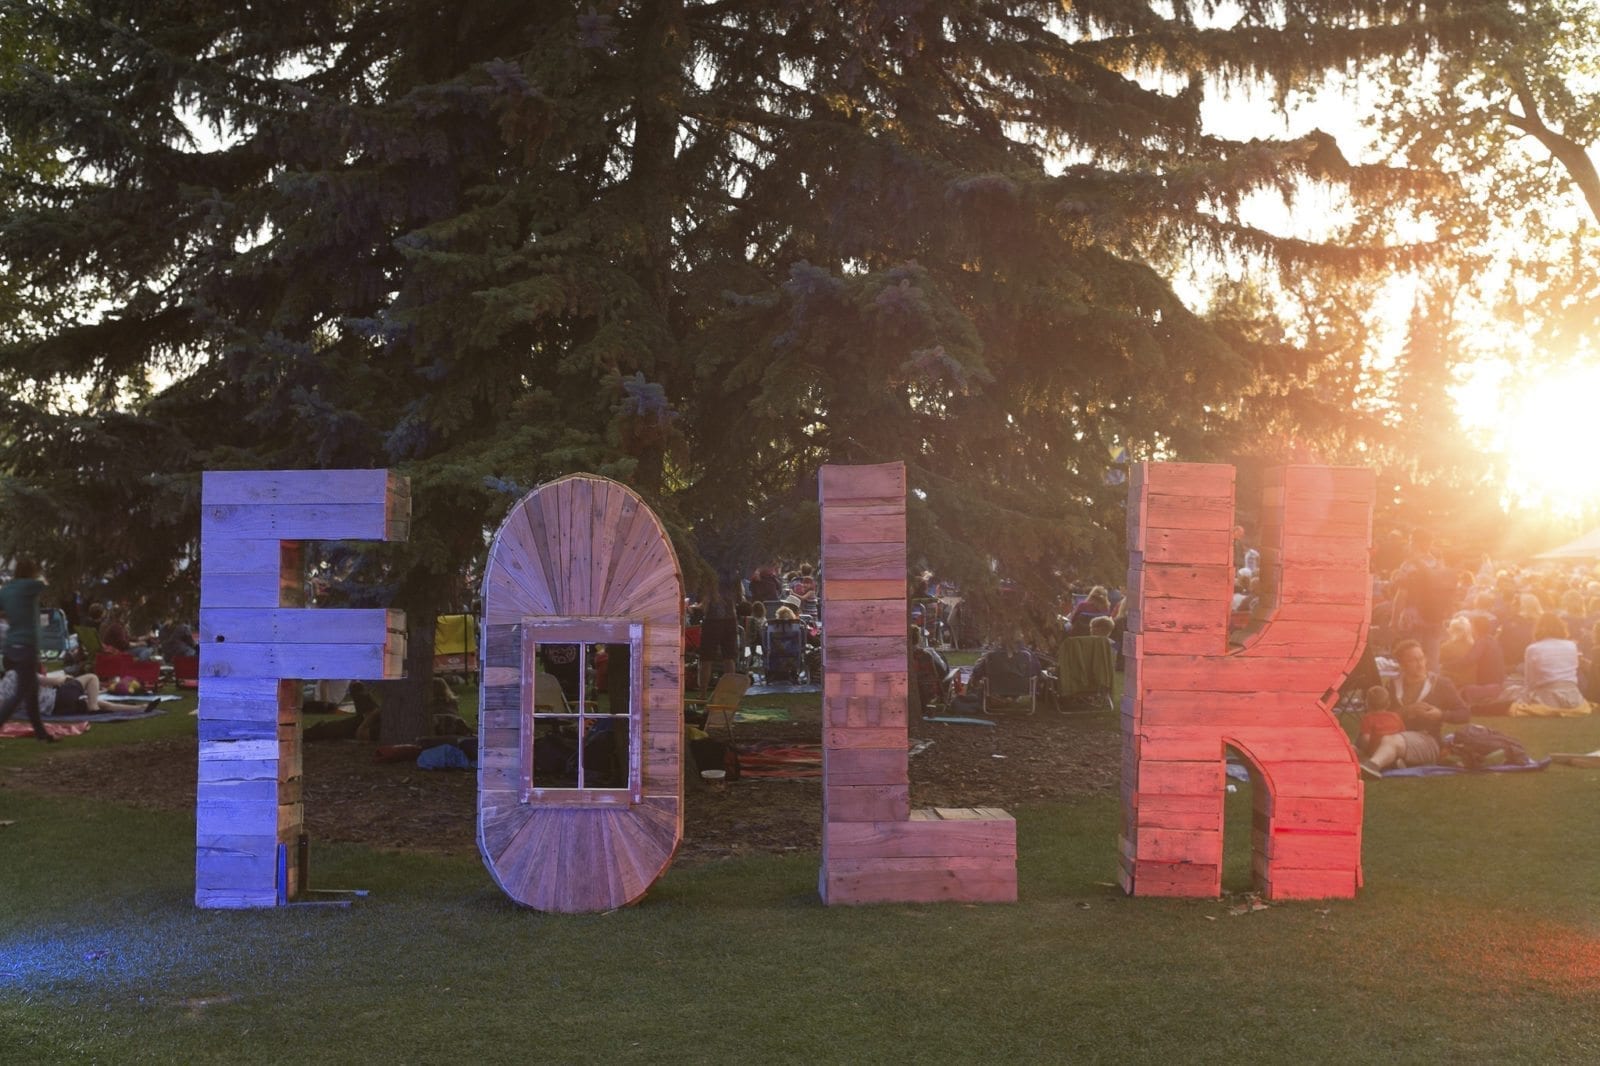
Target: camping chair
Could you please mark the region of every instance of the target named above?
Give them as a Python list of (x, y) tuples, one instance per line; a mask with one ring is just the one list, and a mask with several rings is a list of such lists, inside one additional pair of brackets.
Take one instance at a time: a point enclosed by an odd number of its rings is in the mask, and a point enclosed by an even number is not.
[(1110, 640), (1104, 636), (1066, 636), (1060, 648), (1058, 664), (1057, 697), (1063, 703), (1115, 709), (1112, 696), (1115, 680), (1115, 654)]
[(961, 672), (959, 667), (947, 667), (941, 671), (938, 658), (927, 647), (917, 647), (912, 649), (912, 683), (914, 694), (923, 714), (948, 707), (954, 694), (955, 680)]
[(1022, 650), (1014, 656), (998, 649), (986, 654), (984, 676), (979, 683), (982, 696), (982, 710), (988, 714), (992, 703), (1008, 702), (1019, 703), (1026, 701), (1028, 713), (1034, 713), (1037, 705), (1037, 687), (1038, 677), (1037, 662), (1031, 652)]
[(766, 630), (764, 651), (765, 673), (764, 681), (769, 684), (777, 681), (793, 683), (801, 683), (805, 674), (805, 630), (803, 624), (797, 620), (775, 620), (769, 622)]
[[(554, 675), (542, 670), (535, 672), (534, 683), (534, 709), (536, 713), (577, 715), (580, 709), (569, 701), (559, 679)], [(595, 701), (589, 700), (586, 708), (592, 713), (598, 709)]]
[(749, 674), (735, 673), (725, 673), (719, 680), (709, 697), (703, 700), (685, 700), (685, 719), (709, 731), (714, 721), (720, 717), (731, 743), (733, 736), (733, 722), (742, 698), (751, 685), (752, 679)]
[(59, 663), (66, 649), (69, 630), (65, 613), (59, 607), (41, 610), (38, 626), (38, 648), (41, 661)]
[(79, 625), (73, 628), (78, 640), (79, 650), (84, 662), (93, 662), (102, 649), (102, 645), (97, 628), (87, 625)]

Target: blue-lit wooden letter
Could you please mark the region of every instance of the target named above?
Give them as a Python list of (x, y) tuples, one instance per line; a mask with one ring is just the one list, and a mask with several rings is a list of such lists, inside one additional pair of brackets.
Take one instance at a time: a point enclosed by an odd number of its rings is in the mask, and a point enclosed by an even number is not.
[(305, 610), (302, 542), (310, 540), (405, 540), (410, 511), (408, 482), (385, 470), (206, 472), (202, 492), (199, 729), (195, 904), (208, 908), (272, 907), (295, 896), (303, 888), (295, 856), (302, 831), (300, 683), (307, 679), (372, 679), (401, 677), (404, 655), (404, 615), (394, 610)]

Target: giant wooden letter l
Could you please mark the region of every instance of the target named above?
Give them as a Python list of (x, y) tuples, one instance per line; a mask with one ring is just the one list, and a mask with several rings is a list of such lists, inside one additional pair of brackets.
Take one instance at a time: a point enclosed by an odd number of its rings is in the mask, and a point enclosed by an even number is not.
[(905, 467), (897, 463), (871, 466), (823, 466), (820, 471), (824, 616), (824, 813), (820, 892), (826, 904), (953, 901), (1014, 902), (1017, 894), (1015, 821), (1004, 811), (990, 808), (910, 810), (907, 737), (908, 692), (906, 582)]
[(319, 470), (313, 471), (204, 473), (202, 494), (199, 730), (200, 740), (197, 804), (196, 905), (211, 908), (271, 907), (301, 890), (295, 856), (304, 820), (300, 789), (300, 680), (399, 677), (404, 657), (403, 615), (397, 611), (304, 609), (303, 540), (405, 540), (409, 521), (409, 490), (406, 481), (384, 470)]
[(1242, 752), (1253, 768), (1255, 883), (1271, 898), (1352, 897), (1361, 881), (1362, 785), (1354, 752), (1330, 707), (1364, 645), (1371, 610), (1368, 554), (1374, 481), (1371, 470), (1294, 466), (1268, 472), (1262, 510), (1263, 603), (1271, 606), (1267, 622), (1238, 649), (1228, 650), (1234, 469), (1220, 465), (1140, 464), (1132, 474), (1129, 504), (1130, 547), (1127, 693), (1124, 698), (1122, 884), (1131, 895), (1216, 896), (1221, 890), (1224, 747)]

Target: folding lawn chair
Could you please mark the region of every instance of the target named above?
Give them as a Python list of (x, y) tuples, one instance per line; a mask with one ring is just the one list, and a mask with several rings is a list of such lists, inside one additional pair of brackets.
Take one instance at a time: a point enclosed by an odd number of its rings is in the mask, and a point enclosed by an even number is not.
[(1114, 709), (1113, 692), (1115, 681), (1115, 654), (1111, 641), (1104, 636), (1067, 636), (1061, 645), (1058, 660), (1057, 698), (1061, 705)]
[(1025, 704), (1029, 713), (1035, 713), (1037, 704), (1038, 664), (1031, 652), (1021, 649), (1012, 654), (998, 649), (984, 656), (985, 667), (983, 677), (978, 684), (981, 691), (983, 713), (989, 713), (992, 705), (1004, 703)]
[(775, 620), (769, 622), (766, 630), (764, 654), (766, 683), (782, 682), (799, 683), (804, 679), (806, 671), (805, 648), (805, 632), (803, 624), (797, 620)]
[(721, 677), (708, 698), (701, 700), (685, 700), (685, 719), (709, 731), (714, 722), (720, 719), (731, 743), (733, 736), (733, 722), (743, 696), (753, 682), (749, 674), (727, 673)]

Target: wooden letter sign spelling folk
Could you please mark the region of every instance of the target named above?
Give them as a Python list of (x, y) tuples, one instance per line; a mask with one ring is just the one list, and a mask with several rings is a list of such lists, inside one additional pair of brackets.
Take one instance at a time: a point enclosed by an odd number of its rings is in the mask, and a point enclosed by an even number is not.
[(211, 908), (270, 907), (299, 894), (302, 872), (293, 860), (302, 830), (300, 680), (400, 677), (404, 658), (404, 617), (398, 611), (305, 609), (302, 540), (403, 540), (407, 536), (410, 511), (408, 483), (384, 470), (315, 470), (274, 472), (206, 472), (203, 477), (202, 515), (196, 905)]
[(1296, 466), (1269, 471), (1263, 496), (1263, 601), (1266, 620), (1237, 650), (1228, 648), (1234, 477), (1229, 465), (1139, 464), (1133, 471), (1129, 502), (1130, 546), (1127, 690), (1123, 706), (1121, 882), (1129, 894), (1157, 896), (1216, 896), (1221, 890), (1225, 745), (1239, 751), (1253, 767), (1255, 881), (1269, 898), (1352, 897), (1361, 882), (1362, 785), (1355, 754), (1330, 710), (1338, 689), (1363, 650), (1370, 614), (1368, 560), (1374, 480), (1371, 470)]
[(496, 883), (518, 903), (544, 911), (587, 912), (613, 909), (639, 899), (670, 862), (682, 836), (682, 582), (675, 552), (656, 517), (634, 493), (619, 484), (591, 475), (574, 475), (543, 486), (519, 501), (494, 536), (484, 579), (478, 833), (481, 854)]
[(820, 473), (824, 615), (824, 815), (820, 892), (825, 904), (944, 901), (1016, 901), (1015, 823), (1006, 812), (989, 808), (910, 810), (908, 775), (908, 618), (906, 595), (905, 467), (899, 463), (874, 466), (824, 466)]

